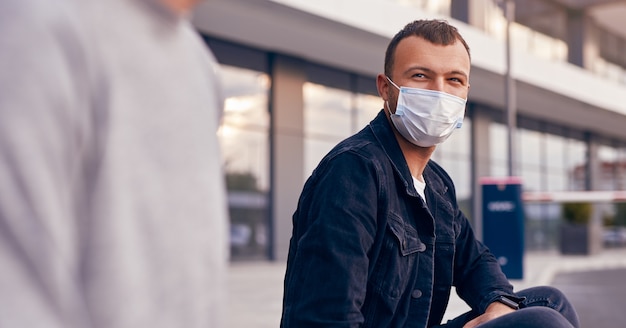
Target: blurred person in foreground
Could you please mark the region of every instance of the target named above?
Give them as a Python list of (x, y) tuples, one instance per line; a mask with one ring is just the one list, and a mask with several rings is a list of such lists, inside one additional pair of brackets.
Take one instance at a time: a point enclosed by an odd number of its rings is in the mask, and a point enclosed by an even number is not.
[(475, 237), (469, 222), (458, 206), (452, 181), (445, 171), (430, 158), (436, 147), (462, 124), (469, 89), (470, 59), (469, 48), (457, 29), (440, 20), (419, 20), (406, 25), (391, 41), (386, 52), (383, 74), (377, 75), (377, 86), (384, 108), (367, 127), (339, 144), (324, 157), (304, 186), (293, 220), (293, 234), (290, 245), (284, 288), (282, 327), (440, 327), (453, 285), (472, 310), (447, 322), (444, 327), (578, 327), (578, 319), (574, 309), (561, 292), (551, 287), (540, 287), (514, 292), (493, 255)]
[(221, 109), (216, 76), (217, 64), (185, 17), (194, 1), (178, 0), (0, 0), (0, 327), (90, 328), (100, 327), (221, 327), (227, 251), (227, 218), (224, 186), (216, 133)]

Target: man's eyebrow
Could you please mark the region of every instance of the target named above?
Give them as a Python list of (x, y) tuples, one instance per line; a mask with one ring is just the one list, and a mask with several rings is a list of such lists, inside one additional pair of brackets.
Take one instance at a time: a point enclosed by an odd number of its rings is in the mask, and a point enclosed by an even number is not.
[(458, 71), (454, 70), (456, 71), (451, 71), (450, 74), (455, 74), (462, 75), (466, 77), (468, 77), (468, 74), (463, 71)]
[(413, 67), (409, 67), (406, 71), (407, 73), (416, 70), (424, 71), (430, 73), (431, 73), (435, 72), (433, 70), (427, 67), (419, 66), (411, 66)]
[[(423, 71), (429, 73), (434, 73), (434, 70), (431, 69), (427, 67), (419, 66), (414, 66), (407, 69), (407, 73), (412, 71), (415, 70)], [(451, 75), (449, 74), (456, 75), (460, 75), (464, 77), (466, 79), (468, 79), (468, 75), (466, 72), (458, 70), (453, 70), (451, 71), (446, 73), (446, 75)]]
[(468, 78), (468, 74), (467, 73), (463, 71), (454, 70), (450, 72), (449, 73), (449, 74), (460, 75), (461, 75), (466, 78)]

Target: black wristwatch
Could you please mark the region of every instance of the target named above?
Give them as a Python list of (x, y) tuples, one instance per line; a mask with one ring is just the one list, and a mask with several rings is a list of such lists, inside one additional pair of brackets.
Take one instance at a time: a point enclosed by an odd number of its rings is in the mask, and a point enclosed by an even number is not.
[(525, 297), (521, 298), (518, 297), (501, 295), (494, 301), (496, 301), (505, 305), (515, 310), (517, 310), (521, 308), (522, 307), (522, 303), (525, 299)]

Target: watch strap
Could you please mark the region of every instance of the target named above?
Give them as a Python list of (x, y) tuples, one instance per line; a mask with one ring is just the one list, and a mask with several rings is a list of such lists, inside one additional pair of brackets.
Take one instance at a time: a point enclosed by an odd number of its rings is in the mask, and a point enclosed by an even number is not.
[(517, 310), (521, 308), (522, 307), (522, 303), (525, 299), (525, 297), (521, 298), (512, 296), (500, 295), (496, 300), (496, 301), (505, 305), (515, 310)]

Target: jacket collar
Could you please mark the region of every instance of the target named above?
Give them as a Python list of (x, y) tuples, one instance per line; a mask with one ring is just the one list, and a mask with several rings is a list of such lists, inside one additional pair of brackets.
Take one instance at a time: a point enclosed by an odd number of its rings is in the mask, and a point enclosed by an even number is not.
[[(386, 115), (382, 109), (375, 118), (369, 125), (375, 137), (383, 149), (391, 163), (396, 173), (400, 178), (405, 187), (407, 195), (417, 197), (418, 195), (415, 189), (412, 177), (408, 165), (396, 138), (393, 132), (393, 128)], [(431, 166), (434, 165), (430, 160), (425, 168), (423, 175), (427, 185), (427, 189), (432, 189), (437, 194), (442, 195), (446, 193), (447, 188), (441, 179)]]
[(378, 114), (375, 119), (371, 121), (369, 125), (375, 137), (383, 149), (391, 163), (396, 173), (401, 179), (405, 187), (407, 194), (417, 197), (418, 195), (414, 188), (411, 174), (403, 153), (393, 132), (393, 128), (386, 115), (383, 109)]

